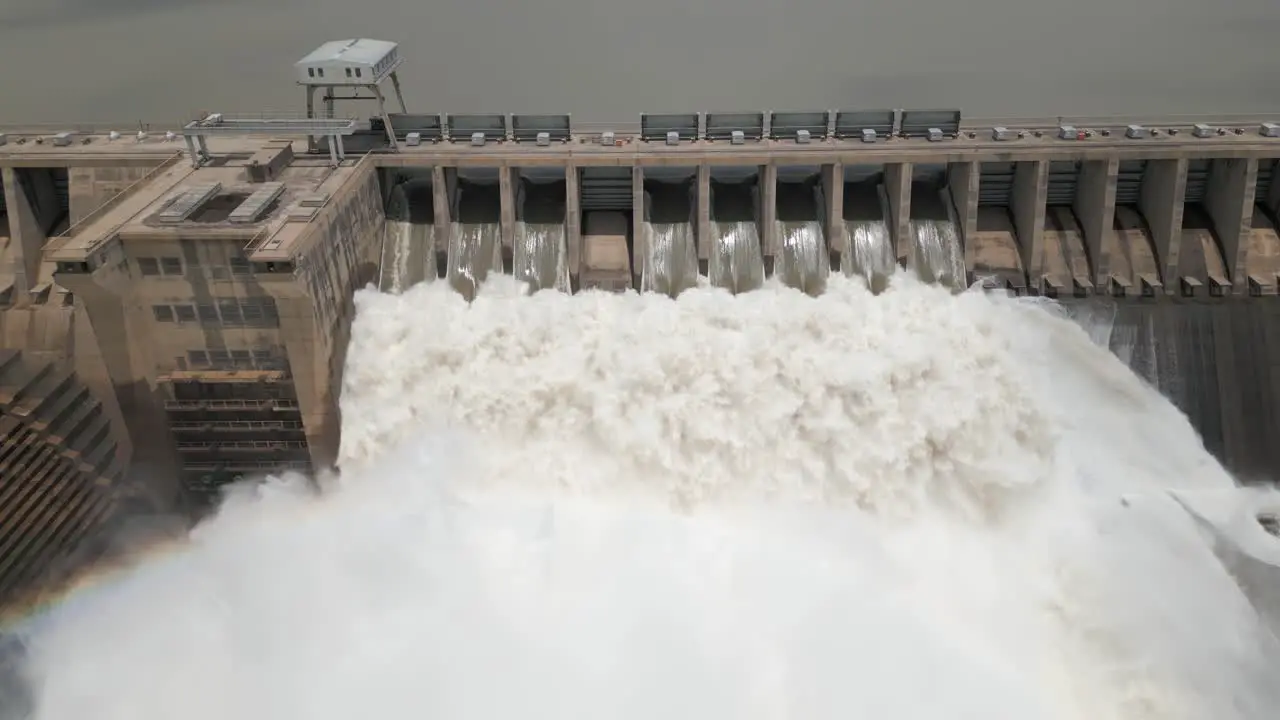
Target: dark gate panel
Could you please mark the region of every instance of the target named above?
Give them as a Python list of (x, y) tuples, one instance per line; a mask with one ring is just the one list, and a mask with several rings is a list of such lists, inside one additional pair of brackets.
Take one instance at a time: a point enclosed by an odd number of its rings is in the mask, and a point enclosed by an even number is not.
[(546, 114), (512, 115), (512, 131), (514, 138), (517, 142), (535, 142), (539, 133), (547, 132), (552, 142), (565, 142), (569, 140), (571, 135), (571, 120), (568, 114), (558, 115)]
[(1189, 203), (1202, 203), (1206, 195), (1211, 163), (1209, 159), (1195, 159), (1188, 162), (1184, 202)]
[(794, 139), (799, 130), (808, 130), (812, 139), (826, 139), (828, 132), (828, 121), (829, 113), (825, 111), (795, 112), (788, 111), (771, 113), (769, 135), (772, 139)]
[(764, 133), (764, 112), (757, 113), (707, 113), (705, 135), (708, 140), (727, 140), (731, 138), (734, 131), (742, 131), (746, 140), (762, 140)]
[(961, 120), (961, 111), (957, 109), (937, 109), (933, 110), (903, 110), (901, 116), (901, 133), (909, 138), (926, 137), (930, 129), (937, 128), (945, 134), (952, 135), (958, 134)]
[(1141, 187), (1146, 167), (1146, 160), (1136, 160), (1134, 161), (1122, 161), (1119, 166), (1116, 189), (1116, 206), (1135, 205), (1139, 202)]
[(987, 162), (980, 165), (979, 199), (979, 206), (985, 205), (1007, 207), (1010, 202), (1015, 171), (1015, 162)]
[(700, 117), (698, 113), (677, 114), (647, 114), (641, 114), (641, 139), (647, 141), (665, 141), (668, 132), (678, 132), (680, 141), (692, 141), (698, 139), (699, 131)]
[(1070, 206), (1074, 205), (1077, 190), (1078, 180), (1081, 164), (1075, 161), (1051, 161), (1049, 165), (1047, 195), (1047, 206)]
[(835, 129), (835, 138), (849, 138), (860, 137), (863, 131), (869, 129), (874, 131), (879, 136), (887, 136), (893, 134), (895, 122), (895, 110), (850, 111), (842, 110), (836, 112)]
[(507, 130), (506, 116), (499, 114), (471, 114), (467, 115), (446, 115), (446, 125), (449, 138), (454, 142), (469, 141), (474, 133), (483, 133), (487, 141), (502, 140), (506, 138)]
[(580, 195), (580, 206), (583, 211), (594, 210), (630, 210), (633, 206), (632, 170), (630, 167), (586, 167), (581, 170)]

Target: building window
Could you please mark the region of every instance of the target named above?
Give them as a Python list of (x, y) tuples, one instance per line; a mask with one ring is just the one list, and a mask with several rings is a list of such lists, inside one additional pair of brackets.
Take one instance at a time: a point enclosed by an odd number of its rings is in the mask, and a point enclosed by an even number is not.
[(252, 364), (250, 352), (246, 350), (232, 350), (231, 355), (232, 365), (237, 369), (252, 369)]
[(308, 68), (308, 76), (311, 77), (315, 77), (315, 69), (313, 68)]
[(173, 308), (168, 305), (153, 305), (153, 314), (156, 321), (163, 322), (172, 322), (175, 318)]
[(229, 261), (231, 273), (237, 276), (246, 276), (252, 274), (252, 268), (250, 263), (246, 258), (240, 257), (232, 257)]
[(345, 74), (348, 78), (352, 77), (352, 69), (348, 67), (349, 68), (345, 68)]
[(199, 320), (202, 325), (211, 325), (215, 326), (220, 324), (220, 320), (215, 306), (210, 304), (196, 304), (196, 310)]
[(322, 68), (317, 68), (317, 76), (323, 78), (324, 76), (324, 69)]
[(214, 369), (227, 369), (230, 365), (230, 356), (228, 352), (224, 350), (209, 350), (210, 363)]
[(155, 276), (160, 274), (159, 265), (156, 258), (146, 257), (141, 257), (136, 259), (140, 271), (143, 276)]
[(220, 266), (213, 266), (209, 268), (210, 278), (214, 280), (227, 280), (229, 276), (227, 268)]
[(355, 76), (358, 78), (362, 77), (362, 69), (360, 68), (355, 68)]
[(163, 274), (168, 275), (183, 275), (183, 267), (182, 260), (177, 257), (160, 257), (160, 263)]
[(187, 353), (189, 364), (195, 368), (206, 368), (210, 366), (210, 360), (207, 352), (200, 350), (192, 350)]
[(240, 309), (240, 302), (234, 298), (227, 300), (218, 300), (218, 306), (219, 312), (223, 324), (227, 326), (242, 326), (244, 323)]
[(175, 305), (174, 307), (175, 315), (178, 322), (180, 323), (196, 321), (196, 314), (194, 308), (190, 305)]

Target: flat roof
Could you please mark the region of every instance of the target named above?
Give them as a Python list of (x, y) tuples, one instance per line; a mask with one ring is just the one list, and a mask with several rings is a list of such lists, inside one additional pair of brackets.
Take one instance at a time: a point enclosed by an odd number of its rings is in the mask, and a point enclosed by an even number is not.
[[(310, 220), (290, 219), (291, 210), (301, 199), (333, 192), (349, 178), (356, 159), (346, 160), (337, 168), (330, 167), (327, 157), (300, 155), (272, 181), (283, 183), (285, 189), (270, 212), (255, 223), (232, 223), (228, 216), (234, 205), (263, 186), (248, 181), (243, 166), (252, 152), (233, 155), (227, 162), (194, 168), (181, 160), (164, 169), (113, 206), (77, 226), (68, 235), (52, 239), (45, 259), (51, 262), (82, 262), (114, 236), (123, 242), (153, 240), (199, 239), (232, 241), (246, 243), (257, 239), (287, 254)], [(219, 182), (223, 208), (201, 220), (201, 211), (181, 223), (162, 223), (157, 216), (171, 200), (188, 188)]]
[(326, 42), (295, 63), (295, 67), (337, 61), (374, 65), (398, 46), (396, 42), (364, 38), (357, 38), (330, 41)]

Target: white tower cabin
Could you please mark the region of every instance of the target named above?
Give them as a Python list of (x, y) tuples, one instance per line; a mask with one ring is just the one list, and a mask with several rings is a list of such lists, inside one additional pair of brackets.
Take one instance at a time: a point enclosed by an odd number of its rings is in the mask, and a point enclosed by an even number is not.
[[(407, 112), (396, 70), (402, 62), (396, 42), (361, 38), (326, 42), (296, 63), (298, 83), (307, 89), (307, 118), (315, 118), (314, 92), (318, 89), (324, 89), (325, 118), (334, 118), (334, 100), (364, 100), (357, 93), (359, 88), (370, 88), (378, 104), (378, 111), (384, 122), (392, 150), (398, 150), (395, 133), (385, 107), (385, 100), (381, 86), (382, 81), (389, 78), (402, 113)], [(351, 89), (350, 95), (337, 95), (339, 88)]]

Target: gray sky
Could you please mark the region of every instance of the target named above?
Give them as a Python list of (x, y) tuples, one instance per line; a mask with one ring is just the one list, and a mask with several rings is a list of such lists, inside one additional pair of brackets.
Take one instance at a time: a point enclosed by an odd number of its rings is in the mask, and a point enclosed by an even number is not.
[(579, 121), (631, 120), (642, 111), (960, 106), (968, 116), (1018, 115), (1188, 114), (1280, 112), (1274, 65), (1275, 44), (1280, 35), (1280, 4), (1273, 0), (1230, 0), (1218, 4), (1179, 0), (1084, 0), (1028, 4), (1007, 0), (640, 0), (0, 0), (0, 122), (163, 122), (183, 119), (201, 110), (235, 112), (302, 109), (302, 92), (292, 82), (291, 63), (324, 40), (363, 35), (401, 41), (409, 109), (422, 112), (572, 112)]

